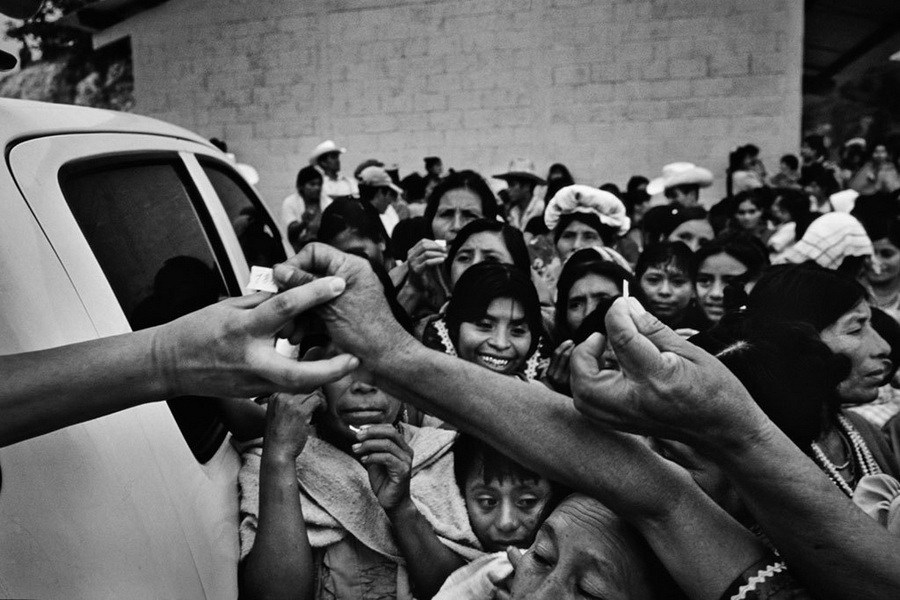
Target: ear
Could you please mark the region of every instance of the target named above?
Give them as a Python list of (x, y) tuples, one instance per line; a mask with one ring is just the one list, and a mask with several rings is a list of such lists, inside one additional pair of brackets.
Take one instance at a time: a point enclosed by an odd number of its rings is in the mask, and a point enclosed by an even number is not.
[(43, 4), (43, 0), (0, 0), (0, 12), (10, 17), (18, 19), (26, 19), (36, 14)]

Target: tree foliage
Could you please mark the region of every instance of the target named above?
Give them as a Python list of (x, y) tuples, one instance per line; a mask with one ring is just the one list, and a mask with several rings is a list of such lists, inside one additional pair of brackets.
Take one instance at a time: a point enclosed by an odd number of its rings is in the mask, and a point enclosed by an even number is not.
[(44, 59), (53, 59), (64, 54), (79, 54), (90, 51), (90, 35), (82, 30), (60, 23), (60, 18), (97, 0), (45, 0), (38, 12), (32, 17), (23, 21), (19, 24), (11, 24), (6, 33), (7, 37), (18, 40), (31, 49), (38, 50)]

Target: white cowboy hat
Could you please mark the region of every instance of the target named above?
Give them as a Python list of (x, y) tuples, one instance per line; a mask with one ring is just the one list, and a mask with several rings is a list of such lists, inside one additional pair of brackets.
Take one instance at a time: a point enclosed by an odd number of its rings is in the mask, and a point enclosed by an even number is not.
[(697, 185), (701, 187), (707, 187), (711, 185), (713, 181), (713, 174), (708, 170), (688, 162), (676, 162), (665, 165), (662, 170), (662, 176), (654, 179), (647, 185), (646, 192), (652, 196), (663, 192), (669, 188), (681, 185)]
[(315, 147), (315, 149), (311, 152), (309, 160), (311, 165), (315, 165), (322, 155), (334, 152), (342, 153), (346, 153), (346, 148), (338, 147), (333, 140), (326, 140)]
[(494, 175), (493, 178), (508, 181), (512, 178), (525, 179), (532, 181), (539, 185), (545, 185), (546, 181), (537, 174), (534, 164), (531, 160), (523, 158), (515, 158), (510, 163), (506, 173)]

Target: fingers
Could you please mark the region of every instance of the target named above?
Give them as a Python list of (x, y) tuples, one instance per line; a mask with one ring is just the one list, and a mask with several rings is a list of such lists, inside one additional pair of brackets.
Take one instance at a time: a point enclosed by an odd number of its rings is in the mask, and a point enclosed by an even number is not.
[(606, 347), (606, 339), (600, 334), (595, 332), (589, 336), (586, 340), (574, 348), (571, 353), (571, 357), (569, 362), (570, 366), (571, 378), (576, 381), (579, 378), (592, 378), (600, 373), (603, 363), (602, 356)]
[(283, 263), (274, 266), (273, 275), (280, 288), (285, 289), (309, 283), (317, 276), (335, 275), (346, 259), (346, 255), (337, 249), (327, 245), (318, 243), (312, 243), (305, 246), (301, 251)]
[(265, 332), (276, 332), (280, 330), (297, 316), (314, 307), (334, 299), (344, 291), (346, 284), (343, 279), (335, 277), (325, 277), (295, 288), (289, 289), (270, 298), (255, 308), (251, 314), (252, 319), (251, 325), (254, 330)]
[(507, 548), (506, 553), (509, 560), (512, 565), (514, 570), (516, 570), (524, 554), (516, 547), (511, 546)]
[(346, 353), (328, 359), (309, 362), (298, 362), (277, 353), (273, 347), (267, 353), (266, 357), (259, 361), (259, 373), (278, 388), (296, 392), (307, 392), (326, 383), (334, 381), (350, 373), (359, 366), (359, 359)]
[[(607, 314), (606, 323), (609, 342), (621, 366), (623, 372), (633, 377), (658, 372), (663, 368), (663, 360), (657, 342), (666, 350), (687, 343), (651, 315), (633, 298), (619, 298), (612, 305)], [(673, 344), (673, 340), (677, 341), (678, 345)], [(641, 329), (637, 329), (640, 322)]]

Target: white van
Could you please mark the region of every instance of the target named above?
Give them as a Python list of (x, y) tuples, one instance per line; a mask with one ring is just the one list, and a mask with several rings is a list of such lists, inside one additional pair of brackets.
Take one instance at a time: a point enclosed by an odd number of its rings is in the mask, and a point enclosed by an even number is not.
[[(285, 258), (288, 249), (260, 198), (220, 152), (202, 137), (163, 122), (122, 113), (15, 100), (0, 100), (0, 135), (4, 159), (0, 172), (0, 354), (17, 353), (118, 334), (168, 320), (226, 295), (240, 295), (248, 280), (250, 264), (268, 265)], [(213, 399), (179, 399), (137, 407), (1, 449), (0, 457), (0, 597), (69, 598), (233, 598), (237, 597), (238, 509), (236, 476), (239, 464)]]

